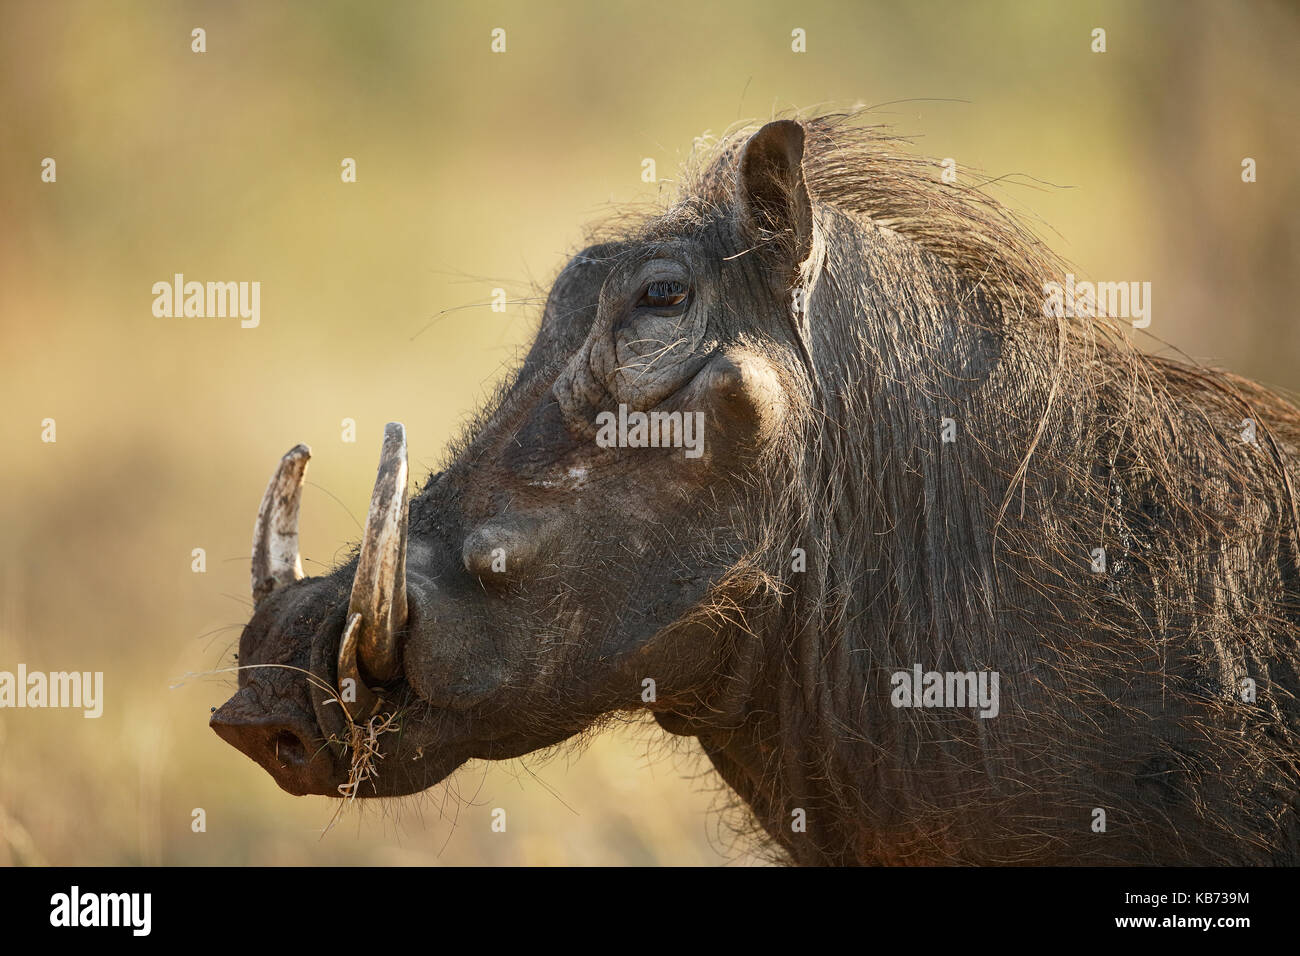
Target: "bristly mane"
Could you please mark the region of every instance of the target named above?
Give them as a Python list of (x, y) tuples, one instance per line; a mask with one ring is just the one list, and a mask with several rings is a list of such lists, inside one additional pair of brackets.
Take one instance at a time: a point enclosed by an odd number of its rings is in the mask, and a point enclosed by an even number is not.
[[(747, 714), (748, 752), (765, 755), (757, 767), (736, 756), (737, 728), (697, 734), (712, 760), (788, 858), (803, 862), (1284, 862), (1296, 859), (1300, 760), (1300, 510), (1295, 491), (1300, 450), (1300, 411), (1270, 391), (1235, 376), (1140, 353), (1111, 320), (1045, 317), (1043, 283), (1063, 278), (1063, 266), (1015, 216), (977, 188), (942, 183), (937, 162), (904, 154), (905, 142), (844, 114), (806, 118), (803, 169), (814, 204), (842, 216), (827, 237), (827, 268), (808, 310), (821, 390), (768, 474), (750, 532), (755, 547), (694, 619), (726, 622), (750, 682), (730, 681), (736, 700), (708, 702), (716, 713)], [(967, 713), (896, 709), (889, 704), (889, 674), (915, 665), (937, 670), (1000, 670), (1004, 713), (987, 724)], [(752, 125), (705, 146), (689, 164), (676, 205), (646, 227), (649, 234), (685, 231), (730, 213), (738, 156)], [(789, 832), (790, 807), (804, 808), (812, 822), (803, 837)], [(790, 574), (791, 548), (807, 549), (808, 573)], [(1090, 827), (1099, 808), (1110, 814), (1110, 840)], [(755, 663), (753, 635), (767, 633), (765, 661)], [(954, 443), (939, 438), (941, 420), (959, 427)], [(1088, 565), (1098, 547), (1109, 561), (1103, 574)], [(1254, 444), (1238, 436), (1248, 418), (1259, 430)], [(1258, 700), (1242, 699), (1246, 680), (1258, 687)]]

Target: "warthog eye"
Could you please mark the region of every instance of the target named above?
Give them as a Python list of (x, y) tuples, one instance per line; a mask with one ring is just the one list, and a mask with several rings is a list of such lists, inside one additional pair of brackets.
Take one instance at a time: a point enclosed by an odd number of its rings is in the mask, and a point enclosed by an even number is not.
[(676, 280), (667, 279), (651, 281), (638, 302), (638, 307), (646, 307), (658, 309), (669, 308), (683, 304), (686, 300), (688, 291), (684, 284)]

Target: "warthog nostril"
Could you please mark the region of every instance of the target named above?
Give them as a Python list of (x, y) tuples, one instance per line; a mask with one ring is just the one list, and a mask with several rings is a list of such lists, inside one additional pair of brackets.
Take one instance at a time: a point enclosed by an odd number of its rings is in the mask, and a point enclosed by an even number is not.
[(306, 747), (301, 739), (291, 731), (281, 730), (275, 737), (273, 741), (273, 751), (278, 760), (285, 766), (298, 766), (308, 762), (309, 756)]
[(265, 768), (285, 790), (296, 794), (333, 792), (336, 784), (333, 778), (334, 760), (314, 723), (289, 708), (279, 713), (267, 713), (252, 688), (244, 688), (211, 716), (210, 726), (220, 737)]

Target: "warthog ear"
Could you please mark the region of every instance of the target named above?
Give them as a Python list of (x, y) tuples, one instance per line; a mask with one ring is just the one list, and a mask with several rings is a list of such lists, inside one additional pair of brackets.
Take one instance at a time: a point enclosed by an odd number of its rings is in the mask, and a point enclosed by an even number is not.
[(804, 128), (796, 121), (781, 120), (766, 124), (747, 141), (738, 163), (735, 193), (735, 201), (740, 227), (754, 242), (772, 236), (786, 244), (794, 266), (798, 268), (810, 255), (813, 242), (813, 223), (811, 202), (802, 167), (805, 138)]

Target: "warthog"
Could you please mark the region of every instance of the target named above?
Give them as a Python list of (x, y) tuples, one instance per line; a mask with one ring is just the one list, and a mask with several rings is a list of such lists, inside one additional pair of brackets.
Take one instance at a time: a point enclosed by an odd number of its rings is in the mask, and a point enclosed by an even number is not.
[[(308, 450), (300, 445), (283, 458), (258, 514), (253, 557), (254, 614), (241, 636), (239, 691), (212, 717), (212, 727), (294, 794), (401, 795), (431, 787), (470, 758), (507, 759), (566, 741), (613, 713), (648, 710), (669, 733), (695, 738), (774, 854), (794, 863), (1295, 863), (1299, 854), (1300, 410), (1243, 378), (1140, 353), (1109, 319), (1052, 315), (1043, 298), (1063, 268), (1017, 220), (980, 191), (941, 183), (937, 166), (911, 156), (886, 134), (843, 115), (774, 122), (728, 136), (687, 168), (681, 198), (661, 215), (628, 223), (572, 259), (552, 286), (537, 335), (517, 373), (408, 504), (405, 431), (389, 425), (363, 541), (355, 558), (329, 575), (304, 579), (297, 556), (296, 511)], [(671, 422), (702, 421), (699, 455), (673, 440)], [(644, 412), (669, 429), (651, 442)]]

